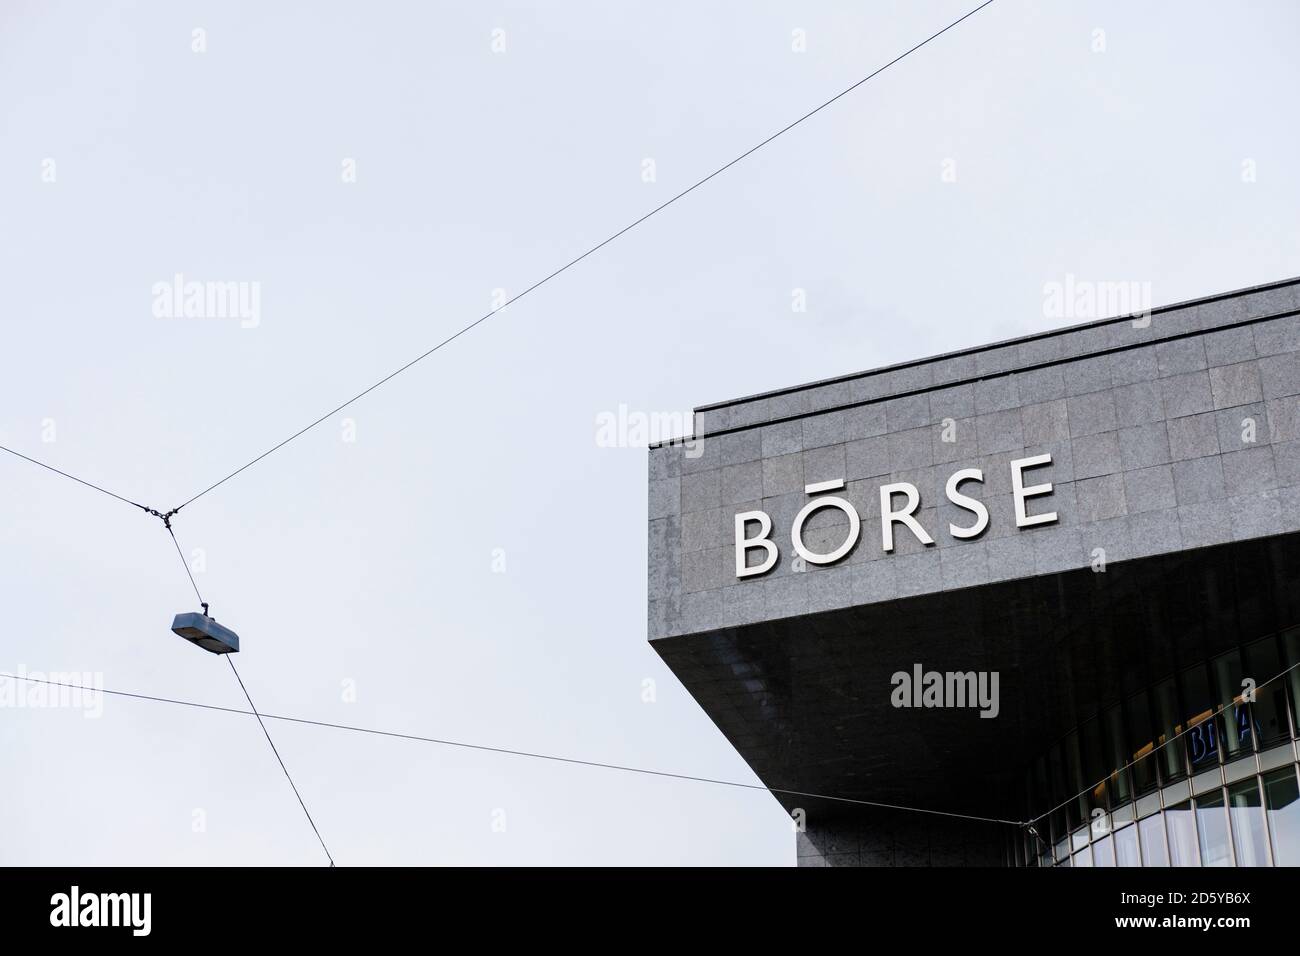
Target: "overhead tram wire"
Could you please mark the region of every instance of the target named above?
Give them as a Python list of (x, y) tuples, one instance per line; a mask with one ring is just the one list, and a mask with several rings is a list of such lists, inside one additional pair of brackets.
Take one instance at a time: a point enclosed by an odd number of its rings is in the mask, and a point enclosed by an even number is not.
[(0, 672), (0, 677), (111, 695), (120, 697), (248, 716), (318, 727), (504, 755), (522, 757), (559, 763), (671, 779), (861, 806), (1016, 827), (1025, 825), (1020, 821), (916, 807), (746, 783), (535, 752), (526, 751), (282, 715), (251, 711), (178, 699), (91, 687), (78, 684)]
[[(179, 699), (92, 687), (80, 684), (0, 672), (0, 678), (67, 688), (119, 697), (247, 716), (317, 727), (485, 752), (658, 777), (834, 802), (1024, 828), (1029, 828), (1078, 797), (1093, 790), (1111, 778), (1109, 774), (1065, 801), (1038, 815), (1022, 821), (899, 805), (839, 796), (806, 792), (699, 776), (492, 746), (296, 717), (251, 711)], [(1300, 668), (1298, 661), (1257, 685), (1256, 691)], [(1140, 759), (1147, 759), (1189, 731), (1190, 727), (1156, 746)], [(1217, 716), (1229, 706), (1224, 704), (1212, 716)], [(1133, 760), (1118, 769), (1126, 769), (1139, 761)]]
[(196, 582), (189, 564), (185, 558), (174, 531), (170, 524), (170, 521), (166, 521), (166, 528), (175, 546), (176, 551), (185, 570), (197, 598), (205, 613), (208, 611), (209, 606), (203, 599)]
[[(278, 750), (235, 665), (231, 654), (222, 654), (226, 659), (249, 705), (252, 714), (256, 718), (269, 745), (323, 850), (331, 867), (335, 867), (335, 862), (299, 790)], [(165, 527), (172, 539), (179, 557), (205, 615), (208, 615), (209, 604), (204, 601), (188, 563), (170, 522), (170, 514), (164, 518)]]
[(436, 344), (425, 352), (403, 365), (185, 501), (172, 511), (177, 512), (198, 500), (272, 454), (475, 328), (513, 303), (518, 301), (718, 176), (852, 92), (992, 4), (995, 0), (987, 0), (820, 104), (614, 233), (589, 248), (503, 303)]
[(292, 777), (278, 751), (265, 725), (262, 716), (258, 711), (233, 662), (232, 655), (224, 654), (249, 704), (250, 709), (258, 722), (297, 799), (322, 848), (326, 855), (331, 867), (336, 866), (333, 858)]
[[(64, 471), (38, 459), (29, 456), (7, 446), (0, 445), (0, 450), (75, 482), (142, 511), (163, 521), (165, 528), (172, 533), (170, 519), (176, 514), (176, 510), (164, 513), (143, 503), (134, 501), (87, 480)], [(195, 585), (196, 595), (198, 589)]]
[(147, 505), (134, 501), (87, 480), (68, 473), (47, 463), (31, 457), (1, 444), (0, 450), (8, 453), (98, 492), (143, 511), (162, 520), (175, 545), (191, 584), (202, 605), (206, 608), (194, 578), (184, 557), (170, 522), (171, 517), (175, 515), (175, 511), (163, 513)]
[(136, 502), (87, 480), (80, 478), (37, 459), (31, 457), (6, 446), (0, 444), (0, 450), (8, 453), (33, 464), (122, 502), (148, 512), (152, 510), (144, 504)]
[[(164, 514), (143, 504), (132, 501), (122, 496), (2, 445), (0, 449), (78, 483), (158, 517), (162, 520), (198, 600), (206, 615), (209, 605), (204, 601), (196, 581), (185, 557), (170, 521), (175, 511)], [(248, 702), (252, 713), (258, 720), (269, 744), (329, 861), (331, 866), (336, 865), (296, 785), (266, 728), (233, 662), (226, 654), (227, 659)], [(20, 679), (11, 675), (0, 675)], [(53, 684), (58, 682), (40, 681)]]
[(761, 149), (992, 4), (994, 0), (985, 1), (761, 141), (640, 217), (599, 242), (503, 303), (338, 406), (168, 512), (163, 513), (0, 444), (1, 450), (144, 511), (166, 522), (170, 517), (334, 415), (484, 322), (511, 304), (519, 300), (694, 191), (706, 183)]
[[(188, 506), (417, 364), (614, 241), (801, 124), (993, 3), (986, 0), (982, 3), (710, 173), (545, 276), (506, 301), (437, 344), (166, 513), (123, 496), (0, 444), (1, 450), (159, 518), (170, 535), (192, 585), (206, 613), (207, 609), (169, 520)], [(1002, 820), (768, 788), (760, 786), (546, 755), (515, 751), (299, 719), (266, 715), (278, 719), (348, 730), (543, 759), (771, 792), (988, 822), (1015, 825), (1014, 821)], [(232, 661), (230, 665), (243, 692), (323, 849), (333, 867), (334, 861), (267, 729)], [(232, 710), (183, 701), (168, 702), (217, 710)], [(153, 700), (166, 700), (112, 691), (101, 692)]]

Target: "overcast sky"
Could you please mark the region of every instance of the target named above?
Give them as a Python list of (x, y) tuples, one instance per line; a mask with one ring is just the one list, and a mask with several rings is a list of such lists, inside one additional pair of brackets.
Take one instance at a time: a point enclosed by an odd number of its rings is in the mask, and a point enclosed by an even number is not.
[[(1156, 305), (1300, 274), (1300, 131), (1294, 121), (1300, 11), (1293, 3), (997, 3), (388, 385), (184, 510), (175, 527), (215, 616), (242, 636), (238, 665), (259, 708), (276, 713), (747, 782), (757, 779), (646, 644), (646, 452), (596, 441), (601, 413), (661, 413), (1067, 324), (1044, 314), (1044, 284), (1064, 279), (1149, 281)], [(5, 295), (0, 371), (0, 442), (161, 510), (173, 507), (486, 311), (497, 293), (513, 294), (976, 5), (964, 2), (744, 3), (105, 3), (5, 2), (0, 13), (0, 279)], [(794, 864), (791, 823), (767, 794), (273, 722), (269, 727), (338, 864)], [(321, 864), (324, 856), (252, 718), (110, 697), (97, 718), (73, 708), (0, 707), (4, 864)], [(169, 632), (172, 615), (198, 607), (172, 544), (156, 519), (9, 456), (0, 456), (0, 670), (89, 673), (109, 688), (243, 708), (230, 668)], [(257, 289), (257, 316), (168, 317), (155, 287), (176, 277)], [(807, 312), (792, 311), (793, 289), (806, 290)]]

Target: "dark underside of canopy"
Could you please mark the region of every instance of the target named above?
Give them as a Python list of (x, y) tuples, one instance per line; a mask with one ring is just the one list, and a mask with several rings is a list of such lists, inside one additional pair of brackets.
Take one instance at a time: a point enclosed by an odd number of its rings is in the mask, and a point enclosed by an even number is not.
[[(1020, 819), (1025, 768), (1058, 738), (1108, 705), (1182, 668), (1245, 641), (1300, 623), (1300, 535), (1292, 534), (1115, 563), (1102, 574), (1089, 568), (653, 641), (656, 650), (768, 787)], [(1000, 672), (1000, 715), (982, 720), (977, 709), (904, 709), (891, 707), (891, 675), (920, 663), (928, 670)], [(787, 808), (810, 805), (806, 798), (777, 796)]]

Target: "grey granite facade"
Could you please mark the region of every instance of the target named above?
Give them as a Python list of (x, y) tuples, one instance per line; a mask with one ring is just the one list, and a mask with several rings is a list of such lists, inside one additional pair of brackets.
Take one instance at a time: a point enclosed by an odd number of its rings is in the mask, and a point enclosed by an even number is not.
[[(1155, 309), (1145, 320), (1122, 317), (697, 409), (693, 440), (651, 448), (649, 459), (649, 637), (653, 640), (968, 587), (1300, 530), (1300, 279)], [(794, 517), (810, 499), (804, 485), (839, 479), (862, 520), (861, 538), (852, 552), (834, 565), (818, 566), (793, 560), (791, 529)], [(781, 560), (767, 575), (736, 577), (734, 515), (760, 509), (770, 515)], [(935, 540), (927, 547), (901, 527), (893, 554), (881, 550), (879, 485), (907, 480), (921, 492), (917, 518)], [(1034, 511), (1057, 511), (1055, 523), (1018, 528), (1014, 519), (1010, 460), (1047, 453), (1053, 464), (1026, 473), (1027, 483), (1052, 482), (1051, 495), (1033, 499)], [(944, 529), (972, 518), (945, 498), (946, 477), (966, 466), (983, 469), (985, 484), (964, 484), (962, 492), (985, 502), (992, 518), (976, 540), (958, 540)], [(846, 538), (847, 517), (831, 508), (810, 517), (804, 539), (816, 551), (830, 551)]]

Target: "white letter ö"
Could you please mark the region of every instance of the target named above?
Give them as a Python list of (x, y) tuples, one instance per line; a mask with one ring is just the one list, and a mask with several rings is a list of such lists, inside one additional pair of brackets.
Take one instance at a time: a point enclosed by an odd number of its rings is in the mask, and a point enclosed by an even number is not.
[[(844, 557), (856, 545), (860, 532), (860, 519), (855, 507), (845, 499), (835, 496), (826, 496), (809, 501), (795, 518), (792, 529), (792, 543), (797, 554), (809, 563), (823, 565), (834, 563)], [(849, 531), (845, 541), (837, 548), (825, 554), (814, 552), (805, 547), (802, 537), (803, 526), (807, 518), (817, 511), (829, 507), (839, 508), (849, 519)], [(843, 489), (844, 485), (843, 479), (806, 485), (805, 494), (817, 494), (824, 491)]]

